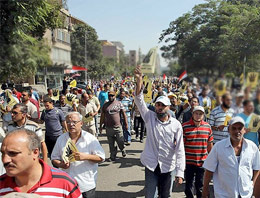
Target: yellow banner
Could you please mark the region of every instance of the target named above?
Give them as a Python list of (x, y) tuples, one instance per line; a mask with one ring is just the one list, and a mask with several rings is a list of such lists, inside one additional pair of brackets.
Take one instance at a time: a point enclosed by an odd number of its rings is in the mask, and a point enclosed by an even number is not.
[(74, 157), (73, 153), (78, 152), (78, 150), (76, 146), (73, 141), (69, 138), (65, 146), (63, 153), (62, 158), (65, 163), (72, 162), (76, 161)]
[(59, 95), (60, 97), (59, 91), (60, 90), (57, 89), (53, 90), (53, 96), (50, 98), (55, 101), (59, 100)]
[(143, 93), (144, 95), (144, 99), (146, 103), (151, 103), (152, 99), (152, 81), (147, 77), (149, 76), (144, 76), (143, 80), (143, 84), (145, 88), (144, 89)]
[(214, 85), (216, 91), (216, 95), (219, 96), (221, 96), (225, 94), (226, 92), (226, 85), (225, 81), (221, 80), (219, 80), (215, 83), (215, 87)]
[(73, 104), (73, 103), (76, 99), (76, 95), (69, 93), (67, 95), (66, 93), (65, 103), (70, 105), (71, 107)]
[(247, 86), (249, 87), (250, 85), (251, 88), (255, 88), (257, 86), (258, 82), (258, 76), (259, 76), (258, 72), (249, 72), (247, 75)]
[(232, 117), (228, 115), (227, 114), (224, 122), (224, 126), (228, 126), (229, 125), (229, 121), (233, 118)]
[(77, 81), (75, 79), (70, 82), (70, 87), (76, 87), (77, 83)]
[(260, 127), (260, 116), (256, 115), (258, 114), (253, 114), (251, 117), (251, 119), (248, 127), (250, 130), (250, 132), (258, 132), (258, 131)]
[(17, 102), (9, 91), (6, 90), (6, 97), (7, 105), (12, 108), (16, 103), (17, 105)]
[(141, 69), (142, 73), (146, 74), (150, 73), (154, 73), (155, 72), (155, 68), (157, 59), (157, 47), (153, 47), (155, 48), (151, 48), (147, 55), (145, 57), (142, 64), (141, 65)]

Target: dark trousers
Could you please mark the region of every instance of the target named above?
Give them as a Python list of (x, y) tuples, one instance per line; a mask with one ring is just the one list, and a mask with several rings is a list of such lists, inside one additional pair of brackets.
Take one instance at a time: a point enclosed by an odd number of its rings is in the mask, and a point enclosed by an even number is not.
[(139, 131), (138, 129), (140, 125), (141, 129), (140, 127), (140, 140), (142, 140), (144, 135), (145, 124), (141, 116), (139, 117), (135, 117), (134, 120), (134, 129), (136, 133), (136, 137), (138, 137), (139, 135)]
[(95, 198), (95, 192), (96, 188), (95, 188), (93, 189), (92, 189), (88, 191), (82, 193), (82, 197), (85, 198)]
[(159, 165), (157, 165), (156, 170), (155, 168), (154, 172), (149, 170), (148, 168), (145, 168), (145, 191), (146, 189), (145, 197), (148, 198), (153, 198), (157, 195), (157, 191), (158, 189), (158, 194), (160, 198), (170, 198), (171, 184), (171, 172), (165, 173), (161, 173), (161, 171)]
[(194, 176), (195, 178), (195, 186), (196, 194), (197, 198), (201, 198), (202, 196), (203, 180), (204, 172), (204, 168), (193, 165), (186, 164), (185, 176), (186, 178), (185, 193), (187, 198), (192, 198), (194, 197), (193, 192), (193, 186)]
[(57, 139), (59, 138), (57, 137), (53, 137), (45, 136), (45, 141), (48, 151), (48, 156), (50, 157), (54, 147)]

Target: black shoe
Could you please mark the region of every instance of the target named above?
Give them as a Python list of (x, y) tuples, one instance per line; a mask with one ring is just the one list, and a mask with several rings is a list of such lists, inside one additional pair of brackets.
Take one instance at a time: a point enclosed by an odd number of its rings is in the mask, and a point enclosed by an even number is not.
[(108, 162), (112, 162), (116, 161), (116, 159), (111, 157), (106, 160)]
[(143, 140), (141, 138), (140, 142), (143, 143)]
[(126, 157), (126, 151), (124, 150), (122, 150), (122, 156), (125, 157)]
[(125, 145), (128, 146), (132, 143), (130, 142), (125, 142)]

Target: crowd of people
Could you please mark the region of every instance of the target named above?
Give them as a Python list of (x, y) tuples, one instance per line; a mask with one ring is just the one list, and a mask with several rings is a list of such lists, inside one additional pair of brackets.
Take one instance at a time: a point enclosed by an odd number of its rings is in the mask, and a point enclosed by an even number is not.
[[(258, 176), (260, 168), (259, 139), (260, 125), (260, 89), (253, 90), (249, 87), (237, 89), (227, 89), (223, 94), (217, 94), (215, 88), (206, 84), (195, 84), (174, 79), (162, 82), (154, 79), (150, 91), (145, 84), (140, 66), (136, 66), (134, 75), (135, 79), (100, 81), (87, 85), (85, 89), (80, 90), (74, 86), (70, 88), (64, 77), (63, 90), (59, 91), (49, 88), (46, 95), (41, 96), (30, 87), (24, 88), (19, 92), (15, 87), (3, 87), (1, 108), (3, 124), (0, 130), (2, 162), (0, 170), (3, 175), (0, 178), (0, 196), (5, 196), (13, 192), (35, 193), (43, 197), (81, 197), (94, 198), (97, 180), (98, 164), (105, 161), (112, 162), (117, 160), (118, 147), (123, 158), (127, 157), (126, 148), (130, 146), (134, 138), (145, 145), (140, 159), (145, 169), (145, 197), (150, 198), (158, 197), (163, 198), (171, 197), (173, 183), (178, 186), (185, 180), (185, 195), (189, 198), (209, 197), (209, 184), (213, 178), (214, 193), (215, 197), (249, 198), (253, 196), (260, 197)], [(104, 151), (98, 140), (99, 136), (103, 135), (104, 131), (108, 141), (110, 155), (106, 160)], [(76, 150), (68, 150), (68, 143)], [(45, 124), (45, 133), (39, 125)], [(64, 155), (69, 155), (69, 161), (65, 160)], [(43, 103), (44, 109), (40, 113), (40, 108)], [(51, 164), (47, 165), (50, 158)]]

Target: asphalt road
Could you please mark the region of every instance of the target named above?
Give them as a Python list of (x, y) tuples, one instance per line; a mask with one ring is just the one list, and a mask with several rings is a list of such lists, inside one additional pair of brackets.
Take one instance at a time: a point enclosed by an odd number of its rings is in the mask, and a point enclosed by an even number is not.
[[(130, 146), (126, 146), (127, 155), (126, 158), (122, 158), (121, 152), (118, 152), (116, 162), (104, 162), (99, 165), (98, 174), (96, 193), (96, 198), (127, 198), (144, 197), (144, 178), (145, 180), (144, 172), (144, 168), (140, 161), (140, 155), (143, 149), (145, 143), (141, 143), (134, 138)], [(104, 135), (98, 138), (106, 154), (106, 158), (109, 158), (109, 149), (107, 139)], [(181, 198), (185, 197), (184, 192), (184, 184), (174, 190), (174, 191), (170, 197)], [(131, 137), (135, 137), (134, 135)]]

